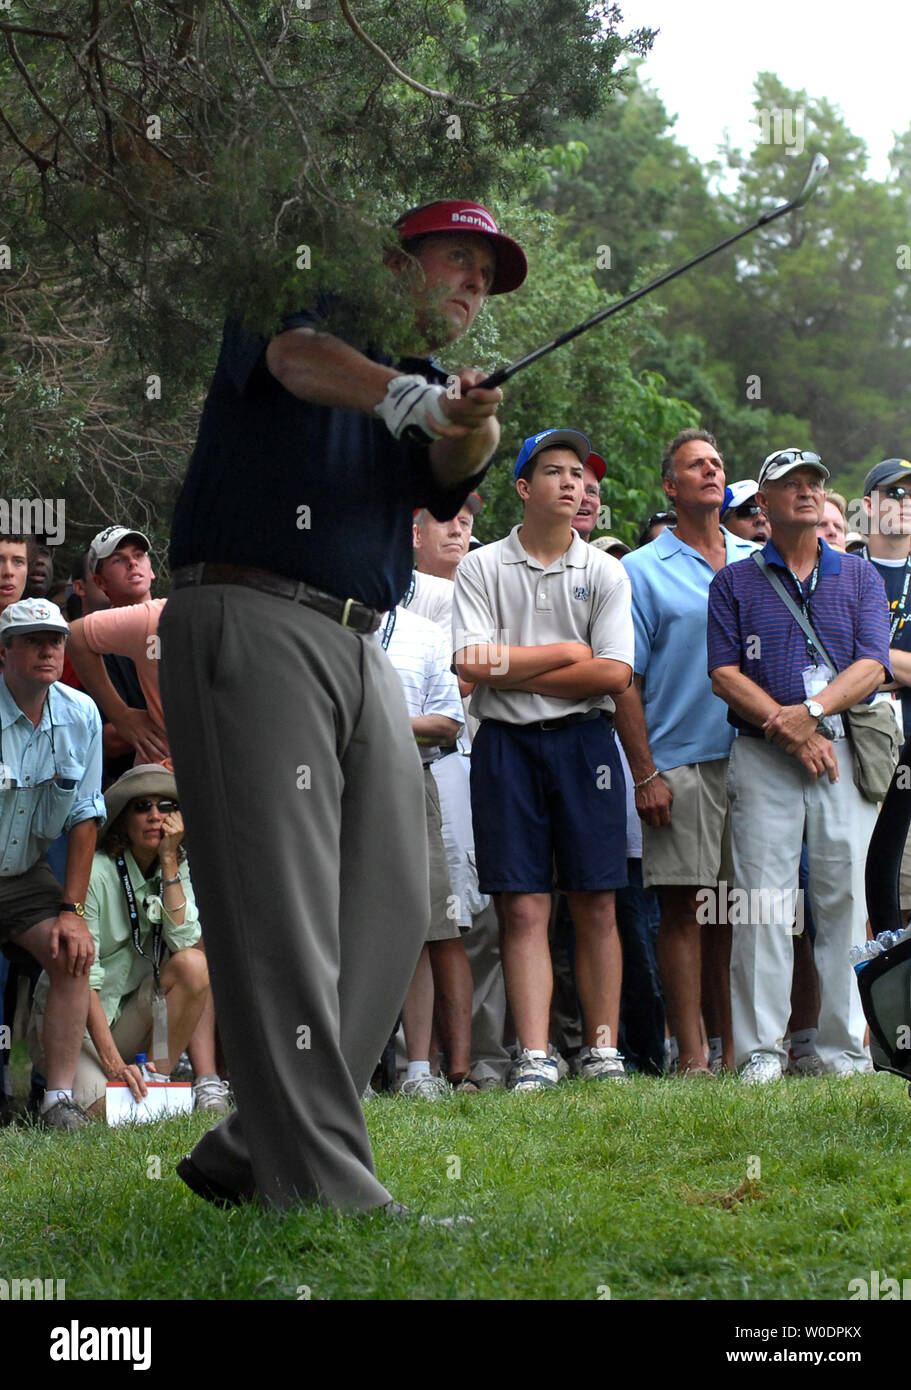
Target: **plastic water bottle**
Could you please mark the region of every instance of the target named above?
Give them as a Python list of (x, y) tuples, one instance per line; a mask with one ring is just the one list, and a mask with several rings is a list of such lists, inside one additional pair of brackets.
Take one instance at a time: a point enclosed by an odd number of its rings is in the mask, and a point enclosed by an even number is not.
[(139, 1068), (144, 1081), (148, 1084), (155, 1085), (167, 1080), (168, 1078), (147, 1068), (147, 1053), (137, 1053), (135, 1056), (135, 1063)]

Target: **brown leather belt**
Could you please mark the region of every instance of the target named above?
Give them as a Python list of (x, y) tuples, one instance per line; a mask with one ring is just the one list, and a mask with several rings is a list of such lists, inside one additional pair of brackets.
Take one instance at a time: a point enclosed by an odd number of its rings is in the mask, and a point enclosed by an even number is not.
[(315, 610), (344, 626), (363, 634), (373, 633), (379, 628), (383, 615), (352, 599), (341, 599), (325, 593), (306, 584), (266, 571), (239, 565), (208, 562), (202, 562), (180, 568), (172, 574), (172, 588), (177, 589), (202, 585), (223, 584), (240, 585), (299, 603)]

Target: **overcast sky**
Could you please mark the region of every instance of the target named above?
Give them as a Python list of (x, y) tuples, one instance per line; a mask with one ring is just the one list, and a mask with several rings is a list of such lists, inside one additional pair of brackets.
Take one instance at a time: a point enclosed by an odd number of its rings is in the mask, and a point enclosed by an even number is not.
[(911, 53), (911, 7), (906, 0), (866, 0), (860, 5), (841, 0), (617, 0), (623, 15), (622, 33), (641, 26), (661, 30), (641, 71), (660, 95), (670, 115), (676, 114), (675, 137), (704, 162), (716, 157), (726, 126), (736, 147), (749, 148), (757, 141), (758, 128), (752, 106), (754, 81), (757, 71), (773, 71), (788, 88), (805, 89), (810, 97), (825, 97), (840, 107), (850, 130), (866, 141), (870, 158), (868, 175), (885, 179), (893, 134), (911, 126), (911, 83), (907, 74)]

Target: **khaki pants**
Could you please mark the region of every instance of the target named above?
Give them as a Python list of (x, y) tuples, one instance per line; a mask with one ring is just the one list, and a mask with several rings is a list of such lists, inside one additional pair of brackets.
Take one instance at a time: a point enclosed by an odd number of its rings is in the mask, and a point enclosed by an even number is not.
[(360, 1098), (395, 1023), (424, 941), (429, 917), (427, 840), (421, 767), (398, 677), (378, 644), (299, 604), (238, 585), (176, 590), (161, 615), (161, 687), (219, 1023), (239, 1109), (205, 1135), (192, 1156), (203, 1173), (244, 1198), (254, 1195), (283, 1208), (301, 1200), (337, 1208), (372, 1209), (391, 1200), (375, 1173)]
[[(825, 776), (814, 780), (797, 759), (764, 740), (740, 736), (733, 745), (728, 778), (734, 887), (768, 897), (751, 899), (759, 910), (750, 913), (751, 920), (733, 924), (731, 967), (732, 1018), (736, 1060), (739, 1066), (756, 1050), (774, 1054), (785, 1064), (783, 1041), (789, 1020), (793, 953), (790, 904), (797, 891), (802, 836), (805, 830), (809, 861), (809, 894), (817, 933), (814, 950), (821, 992), (817, 1050), (827, 1072), (869, 1071), (872, 1067), (864, 1043), (865, 1021), (854, 973), (847, 956), (851, 947), (865, 941), (864, 859), (878, 810), (854, 787), (852, 754), (844, 738), (833, 743), (839, 761), (840, 779), (831, 784)], [(765, 911), (765, 904), (789, 908), (776, 914)]]
[[(122, 1011), (111, 1031), (115, 1043), (125, 1062), (132, 1062), (137, 1052), (150, 1052), (152, 1037), (152, 1004), (154, 992), (154, 976), (150, 973), (147, 979), (122, 1002)], [(77, 1064), (73, 1085), (74, 1100), (85, 1109), (106, 1095), (107, 1078), (101, 1066), (100, 1058), (90, 1037), (86, 1034)], [(33, 1063), (43, 1073), (45, 1066), (43, 1042), (44, 1011), (35, 1000), (30, 1017), (28, 1031), (28, 1050)]]

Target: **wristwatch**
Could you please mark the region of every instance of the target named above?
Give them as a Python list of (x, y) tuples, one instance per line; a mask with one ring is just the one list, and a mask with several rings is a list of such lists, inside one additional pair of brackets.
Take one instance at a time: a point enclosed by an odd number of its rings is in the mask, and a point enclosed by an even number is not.
[(85, 905), (81, 902), (61, 902), (59, 909), (60, 913), (65, 911), (74, 913), (80, 917), (85, 917)]
[(805, 699), (803, 702), (812, 717), (820, 721), (824, 716), (824, 710), (821, 704), (816, 700), (810, 697)]

